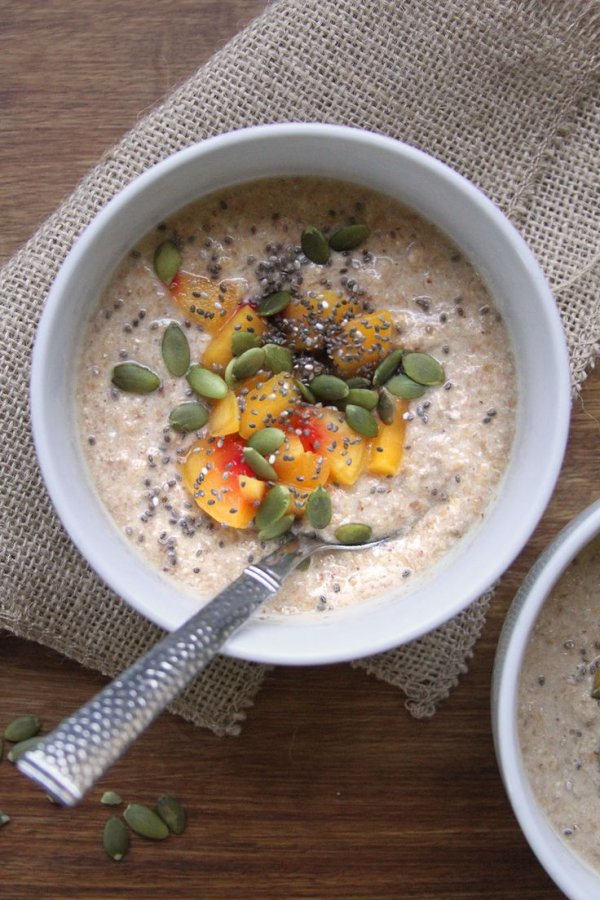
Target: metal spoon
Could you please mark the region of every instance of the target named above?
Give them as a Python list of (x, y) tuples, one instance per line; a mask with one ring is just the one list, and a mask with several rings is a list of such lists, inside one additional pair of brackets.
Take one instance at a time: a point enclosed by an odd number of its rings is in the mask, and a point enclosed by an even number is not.
[(294, 536), (256, 564), (247, 567), (240, 577), (203, 607), (181, 627), (168, 635), (120, 676), (19, 758), (16, 764), (21, 771), (39, 784), (54, 798), (67, 807), (76, 805), (84, 795), (120, 757), (131, 744), (214, 657), (230, 635), (238, 629), (271, 597), (279, 591), (285, 578), (305, 559), (321, 550), (363, 550), (383, 542), (377, 541), (356, 545), (329, 544), (301, 536)]

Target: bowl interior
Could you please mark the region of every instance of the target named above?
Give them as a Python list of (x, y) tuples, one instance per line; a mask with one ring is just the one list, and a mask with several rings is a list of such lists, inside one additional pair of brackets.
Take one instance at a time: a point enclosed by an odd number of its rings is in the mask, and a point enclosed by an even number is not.
[(600, 873), (595, 872), (565, 845), (542, 812), (530, 786), (523, 761), (518, 734), (518, 690), (523, 659), (533, 627), (549, 594), (573, 559), (600, 531), (600, 501), (597, 501), (565, 528), (542, 555), (528, 575), (515, 598), (505, 621), (497, 649), (492, 688), (492, 715), (495, 749), (504, 784), (515, 814), (530, 845), (543, 866), (565, 894), (574, 900), (583, 900), (600, 895)]
[[(431, 157), (393, 140), (354, 129), (320, 125), (283, 125), (258, 127), (212, 139), (184, 150), (142, 175), (106, 206), (74, 246), (51, 290), (38, 331), (32, 366), (32, 417), (38, 458), (53, 502), (70, 535), (91, 564), (121, 597), (150, 619), (169, 630), (179, 626), (195, 609), (191, 598), (145, 566), (112, 525), (86, 475), (75, 426), (72, 393), (74, 352), (90, 312), (118, 263), (133, 245), (162, 219), (202, 195), (236, 183), (281, 175), (315, 175), (351, 181), (387, 194), (417, 211), (447, 235), (479, 270), (507, 324), (516, 360), (519, 398), (515, 445), (499, 497), (492, 507), (486, 525), (470, 536), (401, 602), (394, 602), (394, 591), (378, 600), (318, 621), (254, 619), (228, 640), (225, 650), (232, 655), (263, 662), (299, 664), (340, 661), (379, 652), (422, 635), (459, 612), (484, 591), (509, 566), (539, 520), (556, 481), (566, 442), (570, 403), (568, 360), (558, 312), (541, 272), (523, 240), (496, 207), (470, 183)], [(443, 585), (433, 577), (443, 570)]]

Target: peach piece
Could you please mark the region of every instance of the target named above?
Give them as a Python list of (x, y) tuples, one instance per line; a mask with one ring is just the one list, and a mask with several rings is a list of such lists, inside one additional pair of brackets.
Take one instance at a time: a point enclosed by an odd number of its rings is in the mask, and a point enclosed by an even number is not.
[(324, 347), (327, 335), (332, 323), (341, 324), (351, 317), (360, 315), (362, 307), (359, 301), (353, 300), (333, 290), (325, 290), (317, 294), (292, 299), (282, 314), (288, 338), (288, 343), (293, 349), (309, 351)]
[[(228, 280), (217, 283), (203, 276), (183, 271), (179, 271), (174, 278), (169, 287), (173, 300), (189, 319), (201, 325), (206, 332), (213, 334), (220, 330), (224, 323), (233, 313), (242, 300), (242, 286), (238, 281)], [(223, 284), (224, 290), (220, 289)]]
[[(223, 438), (209, 437), (200, 439), (192, 445), (181, 467), (184, 486), (201, 509), (218, 522), (236, 528), (246, 528), (254, 517), (264, 491), (250, 483), (257, 480), (243, 459), (243, 443), (234, 435)], [(245, 482), (244, 489), (241, 488), (241, 480)]]
[(409, 406), (405, 400), (394, 398), (396, 407), (392, 424), (381, 424), (378, 436), (368, 440), (368, 448), (367, 471), (372, 474), (386, 476), (395, 475), (400, 469), (403, 453), (406, 422), (403, 416)]
[(246, 394), (241, 405), (242, 409), (240, 419), (239, 433), (246, 439), (258, 430), (265, 427), (275, 425), (281, 426), (286, 423), (294, 407), (302, 397), (292, 376), (285, 373), (280, 373), (269, 378), (252, 389)]
[(234, 392), (230, 390), (226, 396), (214, 404), (210, 413), (207, 423), (208, 431), (213, 435), (223, 436), (239, 432), (240, 411), (237, 398)]
[(235, 312), (215, 335), (206, 348), (202, 357), (202, 363), (204, 367), (214, 370), (224, 370), (233, 356), (232, 345), (232, 337), (235, 332), (242, 331), (251, 332), (261, 335), (266, 331), (267, 327), (263, 318), (258, 315), (250, 305), (245, 304), (236, 308)]
[(343, 377), (349, 377), (371, 369), (392, 350), (393, 322), (391, 314), (385, 309), (351, 319), (343, 324), (340, 335), (334, 339), (332, 357), (335, 367)]
[(292, 419), (292, 426), (300, 438), (305, 448), (323, 454), (329, 463), (329, 481), (344, 485), (352, 485), (357, 481), (364, 469), (366, 462), (367, 441), (353, 430), (346, 421), (342, 412), (329, 408), (313, 408), (304, 409)]

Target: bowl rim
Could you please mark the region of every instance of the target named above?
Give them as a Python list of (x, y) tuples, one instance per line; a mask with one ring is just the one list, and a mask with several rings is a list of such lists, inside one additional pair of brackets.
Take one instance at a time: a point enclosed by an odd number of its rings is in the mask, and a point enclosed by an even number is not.
[[(330, 645), (331, 627), (326, 633), (327, 623), (294, 624), (294, 638), (289, 642), (281, 641), (284, 631), (274, 619), (253, 618), (227, 641), (223, 652), (243, 659), (270, 664), (310, 664), (338, 662), (370, 655), (418, 638), (442, 624), (464, 609), (485, 591), (506, 570), (529, 537), (543, 513), (558, 477), (568, 434), (570, 402), (569, 364), (565, 338), (557, 308), (540, 268), (524, 240), (498, 207), (467, 179), (434, 157), (395, 139), (356, 128), (316, 123), (287, 123), (255, 126), (206, 139), (168, 157), (138, 176), (104, 206), (75, 242), (52, 285), (36, 334), (31, 370), (31, 409), (34, 440), (41, 470), (54, 506), (73, 541), (96, 572), (132, 607), (157, 624), (170, 630), (176, 627), (169, 615), (148, 606), (123, 579), (116, 580), (110, 566), (87, 538), (80, 518), (70, 506), (68, 485), (60, 484), (44, 451), (48, 425), (44, 422), (42, 394), (44, 370), (54, 310), (72, 275), (102, 230), (120, 214), (120, 210), (177, 167), (240, 142), (254, 142), (289, 136), (308, 136), (360, 145), (362, 149), (378, 148), (393, 153), (400, 160), (439, 180), (461, 194), (488, 219), (526, 265), (537, 294), (545, 302), (538, 304), (550, 337), (549, 352), (556, 363), (555, 419), (546, 457), (527, 520), (515, 522), (508, 545), (499, 548), (495, 567), (488, 570), (485, 577), (474, 580), (459, 600), (431, 615), (398, 639), (392, 628), (380, 630), (376, 641), (372, 636), (367, 647), (359, 629), (333, 649)], [(302, 651), (298, 649), (298, 638), (306, 637)]]
[[(518, 736), (518, 690), (523, 659), (533, 627), (550, 593), (572, 561), (600, 532), (600, 499), (582, 511), (564, 527), (541, 554), (528, 573), (516, 594), (505, 619), (496, 650), (492, 680), (492, 724), (495, 752), (503, 782), (514, 813), (529, 844), (541, 864), (562, 891), (573, 900), (586, 900), (590, 897), (589, 884), (583, 888), (578, 881), (589, 878), (596, 889), (600, 888), (600, 872), (596, 872), (560, 839), (541, 811), (531, 789), (523, 764)], [(563, 856), (569, 860), (570, 865), (565, 865)], [(564, 855), (556, 851), (564, 847)]]

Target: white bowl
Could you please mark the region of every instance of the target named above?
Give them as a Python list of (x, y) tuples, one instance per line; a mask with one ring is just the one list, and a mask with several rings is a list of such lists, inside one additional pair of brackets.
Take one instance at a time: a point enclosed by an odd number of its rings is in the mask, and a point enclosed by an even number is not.
[(514, 599), (505, 621), (498, 644), (492, 684), (492, 715), (495, 749), (504, 784), (515, 814), (532, 849), (550, 876), (571, 900), (588, 900), (593, 897), (600, 897), (600, 873), (594, 871), (569, 849), (556, 833), (540, 808), (529, 784), (522, 757), (518, 735), (518, 691), (522, 663), (532, 629), (549, 594), (569, 564), (600, 531), (600, 499), (574, 519), (553, 541), (531, 569)]
[(567, 350), (557, 308), (538, 265), (521, 237), (499, 210), (469, 182), (437, 160), (394, 140), (357, 129), (317, 124), (286, 124), (251, 128), (217, 137), (183, 150), (144, 173), (108, 203), (75, 244), (52, 287), (41, 320), (33, 354), (31, 401), (34, 437), (42, 471), (57, 512), (76, 545), (102, 578), (140, 613), (169, 630), (178, 626), (194, 611), (189, 597), (140, 560), (109, 520), (86, 475), (75, 426), (72, 396), (74, 352), (86, 321), (110, 275), (131, 247), (158, 222), (198, 197), (233, 184), (264, 177), (309, 174), (351, 181), (384, 193), (413, 208), (451, 238), (481, 273), (509, 329), (516, 359), (519, 397), (516, 440), (501, 491), (486, 521), (457, 551), (408, 597), (397, 603), (393, 592), (376, 603), (360, 605), (321, 621), (254, 618), (229, 640), (224, 651), (240, 658), (269, 663), (310, 664), (352, 659), (378, 652), (418, 637), (459, 613), (499, 577), (525, 544), (547, 504), (559, 472), (568, 431), (570, 396)]

